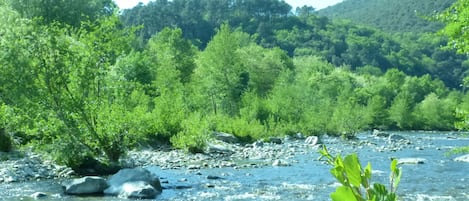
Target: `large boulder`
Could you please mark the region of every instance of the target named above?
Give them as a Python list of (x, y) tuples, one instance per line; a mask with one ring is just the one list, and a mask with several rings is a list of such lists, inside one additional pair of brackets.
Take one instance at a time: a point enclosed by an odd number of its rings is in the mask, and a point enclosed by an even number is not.
[(89, 177), (85, 177), (64, 182), (62, 185), (63, 186), (65, 190), (65, 194), (78, 195), (100, 194), (102, 194), (104, 190), (108, 187), (108, 185), (105, 179), (101, 177), (91, 176), (87, 176)]
[(455, 158), (454, 161), (463, 162), (469, 162), (469, 154), (465, 154), (467, 155), (463, 155)]
[[(143, 168), (135, 168), (133, 169), (123, 169), (118, 172), (114, 175), (109, 178), (108, 181), (109, 188), (105, 189), (104, 193), (108, 195), (113, 195), (123, 197), (146, 198), (154, 198), (158, 194), (162, 192), (162, 188), (160, 182), (159, 177), (148, 170)], [(150, 188), (152, 186), (153, 190)]]
[(132, 181), (130, 182), (125, 182), (122, 186), (121, 192), (120, 192), (118, 196), (122, 198), (147, 199), (152, 199), (156, 197), (161, 191), (156, 190), (153, 186), (148, 183), (144, 181)]

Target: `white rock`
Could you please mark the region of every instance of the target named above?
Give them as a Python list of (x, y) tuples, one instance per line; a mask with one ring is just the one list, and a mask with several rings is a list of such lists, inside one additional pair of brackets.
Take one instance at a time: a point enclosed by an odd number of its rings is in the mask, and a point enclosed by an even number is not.
[(287, 161), (279, 159), (275, 159), (272, 165), (273, 166), (290, 166), (290, 165)]
[(469, 162), (469, 154), (465, 154), (467, 155), (463, 155), (455, 158), (454, 161), (463, 162)]
[(151, 199), (156, 197), (160, 192), (158, 191), (151, 185), (146, 182), (142, 181), (134, 181), (130, 182), (127, 182), (122, 185), (122, 187), (121, 191), (117, 197), (126, 198), (147, 199)]
[(46, 198), (47, 196), (47, 194), (42, 192), (36, 192), (30, 195), (30, 197), (34, 199), (39, 199)]
[(423, 158), (400, 158), (402, 159), (398, 159), (398, 164), (425, 164), (423, 163), (427, 160)]
[[(124, 187), (124, 184), (131, 182), (144, 182), (152, 186), (154, 190), (158, 193), (162, 193), (162, 188), (160, 182), (159, 177), (154, 174), (148, 170), (143, 168), (135, 168), (133, 169), (123, 169), (108, 179), (109, 188), (105, 189), (104, 193), (108, 195), (120, 195), (127, 191)], [(147, 190), (143, 191), (147, 193)], [(134, 183), (137, 184), (139, 183)], [(126, 195), (128, 194), (123, 194)]]
[(306, 144), (314, 146), (315, 145), (318, 143), (319, 139), (317, 136), (310, 136), (306, 138), (305, 143)]

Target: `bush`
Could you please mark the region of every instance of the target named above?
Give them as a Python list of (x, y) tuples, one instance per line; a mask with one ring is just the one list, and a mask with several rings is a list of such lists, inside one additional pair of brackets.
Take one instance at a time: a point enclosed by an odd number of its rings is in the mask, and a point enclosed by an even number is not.
[(257, 120), (249, 120), (245, 118), (241, 117), (231, 117), (219, 115), (213, 118), (214, 123), (213, 130), (219, 131), (221, 132), (230, 133), (234, 135), (240, 139), (245, 142), (252, 142), (256, 140), (268, 137), (266, 131), (265, 127)]
[(189, 118), (185, 119), (181, 124), (182, 128), (182, 131), (171, 137), (170, 141), (175, 148), (179, 148), (191, 153), (201, 153), (205, 150), (209, 136), (210, 131), (209, 130), (208, 121), (203, 119), (199, 114), (192, 114)]

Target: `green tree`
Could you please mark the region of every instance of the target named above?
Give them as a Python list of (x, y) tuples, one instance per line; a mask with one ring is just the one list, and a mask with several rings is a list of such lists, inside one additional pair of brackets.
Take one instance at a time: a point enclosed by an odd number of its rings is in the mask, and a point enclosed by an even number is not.
[(453, 5), (441, 13), (437, 18), (439, 20), (445, 23), (445, 27), (441, 30), (441, 34), (442, 33), (450, 38), (449, 46), (457, 49), (461, 53), (469, 53), (469, 45), (468, 41), (469, 37), (469, 33), (466, 30), (468, 25), (467, 20), (469, 13), (469, 2), (466, 0), (457, 0)]
[(12, 7), (24, 17), (29, 18), (39, 18), (43, 19), (45, 23), (60, 22), (76, 27), (80, 27), (81, 23), (88, 20), (93, 21), (99, 19), (100, 17), (111, 16), (118, 9), (112, 0), (75, 0), (71, 1), (55, 0), (7, 0)]
[(242, 95), (247, 88), (249, 80), (247, 76), (247, 68), (243, 64), (239, 49), (251, 43), (251, 37), (245, 33), (238, 31), (232, 31), (230, 27), (226, 24), (221, 26), (217, 33), (209, 43), (204, 51), (200, 53), (198, 60), (198, 67), (195, 71), (195, 77), (194, 79), (197, 84), (199, 92), (209, 104), (210, 112), (223, 114), (234, 115), (238, 114), (239, 110), (239, 105)]
[[(132, 132), (137, 123), (130, 121), (135, 104), (128, 104), (135, 101), (128, 95), (139, 90), (131, 82), (127, 82), (115, 73), (113, 66), (120, 55), (130, 51), (130, 44), (133, 39), (132, 30), (128, 29), (120, 29), (120, 25), (116, 16), (102, 19), (98, 21), (83, 24), (82, 28), (74, 30), (55, 24), (45, 25), (39, 24), (34, 21), (23, 19), (13, 12), (6, 10), (9, 16), (0, 22), (3, 32), (0, 44), (2, 51), (0, 52), (2, 73), (0, 77), (2, 97), (5, 103), (14, 107), (21, 117), (18, 127), (32, 137), (40, 145), (51, 147), (52, 153), (62, 162), (74, 167), (79, 166), (82, 159), (89, 155), (98, 157), (103, 154), (111, 161), (117, 161), (122, 153), (131, 145), (137, 134)], [(10, 20), (9, 25), (4, 24)]]
[(445, 99), (440, 99), (435, 93), (431, 93), (426, 96), (424, 100), (417, 105), (414, 111), (414, 116), (421, 127), (426, 130), (452, 130), (454, 126), (452, 122), (455, 122), (454, 114), (456, 106), (456, 104), (453, 100), (449, 98)]

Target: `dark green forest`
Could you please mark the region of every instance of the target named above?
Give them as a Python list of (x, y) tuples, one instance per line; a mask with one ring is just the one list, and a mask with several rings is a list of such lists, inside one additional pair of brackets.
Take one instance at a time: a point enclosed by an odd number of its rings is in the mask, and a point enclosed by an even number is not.
[(294, 9), (283, 1), (276, 0), (248, 1), (224, 0), (159, 0), (127, 10), (120, 11), (110, 0), (83, 0), (66, 3), (62, 1), (15, 0), (0, 0), (0, 127), (3, 135), (8, 135), (17, 147), (33, 146), (36, 150), (48, 153), (59, 162), (77, 168), (87, 157), (101, 158), (114, 163), (128, 150), (143, 144), (156, 141), (170, 143), (175, 147), (192, 152), (202, 152), (213, 131), (231, 133), (248, 142), (275, 136), (293, 135), (300, 132), (306, 135), (332, 135), (350, 138), (359, 132), (375, 129), (404, 130), (456, 130), (465, 128), (465, 111), (469, 111), (469, 98), (466, 94), (468, 63), (465, 55), (447, 47), (452, 40), (437, 32), (415, 33), (389, 33), (380, 29), (317, 16), (312, 6)]
[(331, 19), (343, 19), (351, 21), (358, 24), (372, 26), (384, 31), (393, 33), (412, 32), (416, 33), (435, 32), (443, 28), (444, 24), (441, 21), (429, 20), (439, 13), (451, 6), (457, 0), (422, 0), (418, 1), (410, 0), (401, 0), (397, 1), (389, 0), (344, 0), (343, 2), (331, 7), (320, 10), (315, 13), (320, 16), (325, 16)]

